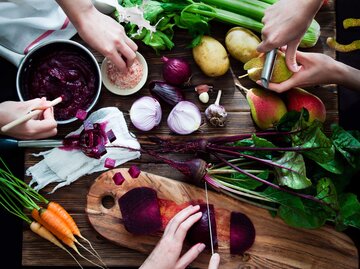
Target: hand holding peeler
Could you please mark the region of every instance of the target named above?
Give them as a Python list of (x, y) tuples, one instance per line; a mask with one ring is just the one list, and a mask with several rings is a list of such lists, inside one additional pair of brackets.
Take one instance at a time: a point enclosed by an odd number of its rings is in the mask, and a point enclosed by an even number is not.
[(276, 59), (277, 53), (277, 49), (274, 49), (266, 53), (265, 60), (261, 75), (261, 79), (262, 85), (266, 88), (268, 88), (269, 83), (273, 72), (274, 64)]

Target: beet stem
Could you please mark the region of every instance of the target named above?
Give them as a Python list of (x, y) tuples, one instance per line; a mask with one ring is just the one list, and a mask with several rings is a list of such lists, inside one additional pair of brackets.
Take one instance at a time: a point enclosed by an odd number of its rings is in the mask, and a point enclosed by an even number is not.
[(293, 195), (319, 203), (327, 206), (331, 208), (331, 206), (327, 203), (322, 200), (318, 199), (313, 196), (295, 192), (291, 190), (284, 188), (281, 187), (275, 184), (262, 179), (250, 173), (249, 173), (227, 161), (227, 160), (217, 154), (218, 153), (213, 152), (212, 154), (221, 161), (235, 169), (237, 171), (251, 178), (264, 184), (280, 191), (283, 191)]

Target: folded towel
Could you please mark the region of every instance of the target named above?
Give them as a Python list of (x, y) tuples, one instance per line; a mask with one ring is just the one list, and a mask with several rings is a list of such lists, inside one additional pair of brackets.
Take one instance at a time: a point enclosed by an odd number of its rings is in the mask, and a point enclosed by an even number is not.
[[(104, 165), (106, 157), (116, 160), (116, 166), (120, 165), (126, 162), (140, 157), (140, 151), (133, 151), (122, 148), (111, 147), (106, 149), (108, 152), (99, 159), (91, 158), (87, 156), (80, 150), (76, 149), (70, 150), (59, 148), (55, 148), (51, 150), (34, 155), (37, 156), (44, 156), (43, 160), (27, 169), (26, 175), (33, 177), (29, 185), (34, 187), (35, 191), (43, 188), (47, 185), (54, 182), (60, 182), (51, 192), (51, 193), (59, 188), (70, 184), (84, 175), (108, 169)], [(106, 123), (105, 132), (112, 130), (117, 139), (110, 144), (109, 140), (106, 146), (122, 146), (137, 149), (141, 147), (134, 135), (129, 132), (123, 114), (118, 108), (112, 107), (107, 107), (94, 112), (87, 118), (86, 122), (97, 123)], [(85, 128), (82, 126), (75, 131), (67, 135), (69, 136), (78, 135)]]

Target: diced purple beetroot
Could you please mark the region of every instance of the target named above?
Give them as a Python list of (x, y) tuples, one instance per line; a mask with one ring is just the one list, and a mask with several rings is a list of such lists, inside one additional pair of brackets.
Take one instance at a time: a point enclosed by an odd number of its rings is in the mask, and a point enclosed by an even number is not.
[[(206, 204), (200, 204), (200, 208), (199, 212), (202, 212), (202, 216), (200, 220), (193, 225), (189, 230), (187, 234), (187, 239), (190, 244), (204, 243), (209, 250), (211, 247), (209, 221), (208, 213)], [(214, 207), (212, 204), (209, 204), (210, 218), (213, 243), (214, 249), (218, 249), (218, 245), (217, 232), (216, 223)]]
[(112, 178), (115, 184), (118, 185), (122, 185), (122, 184), (125, 180), (125, 179), (121, 173), (122, 172), (116, 172)]
[(111, 128), (110, 130), (106, 132), (106, 135), (107, 137), (110, 142), (114, 142), (116, 139), (116, 137), (113, 131), (112, 130)]
[(239, 212), (231, 212), (230, 225), (230, 253), (233, 254), (242, 255), (253, 245), (255, 238), (255, 230), (254, 226), (252, 222), (246, 215)]
[(116, 162), (115, 160), (110, 158), (106, 158), (105, 161), (104, 167), (105, 166), (107, 168), (111, 169), (115, 167)]
[(87, 116), (87, 112), (86, 111), (82, 109), (78, 109), (76, 113), (76, 118), (78, 118), (78, 119), (83, 121), (85, 120)]
[(142, 235), (147, 235), (155, 233), (161, 230), (162, 226), (162, 222), (160, 212), (156, 191), (150, 188), (146, 187), (139, 187), (131, 190), (124, 194), (118, 201), (120, 208), (122, 216), (124, 226), (127, 231), (133, 234)]
[(141, 171), (136, 165), (132, 165), (129, 169), (128, 172), (132, 178), (138, 178), (139, 174), (140, 176)]

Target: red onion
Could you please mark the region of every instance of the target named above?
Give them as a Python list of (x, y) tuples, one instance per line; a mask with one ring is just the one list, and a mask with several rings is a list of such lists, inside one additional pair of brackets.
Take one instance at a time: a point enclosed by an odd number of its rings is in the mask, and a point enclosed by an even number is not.
[(174, 106), (179, 102), (184, 100), (184, 96), (182, 91), (178, 88), (165, 82), (161, 81), (151, 81), (149, 84), (149, 89), (152, 95), (159, 98), (160, 99), (166, 103), (172, 106)]
[(191, 69), (190, 65), (185, 59), (177, 58), (168, 58), (164, 56), (163, 55), (162, 60), (164, 63), (162, 71), (164, 80), (169, 83), (175, 85), (181, 85), (189, 81), (192, 73), (191, 74)]
[(132, 106), (130, 110), (130, 117), (131, 121), (136, 128), (143, 131), (148, 131), (152, 129), (160, 123), (162, 115), (161, 107), (159, 102), (155, 98), (147, 96), (144, 96), (135, 101)]
[(168, 117), (167, 122), (168, 126), (170, 130), (178, 134), (186, 135), (191, 133), (199, 129), (201, 122), (201, 114), (199, 109), (196, 105), (191, 102), (187, 101), (181, 101), (173, 108)]

